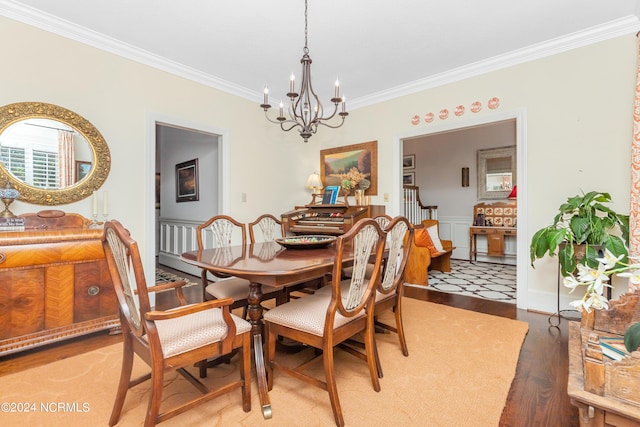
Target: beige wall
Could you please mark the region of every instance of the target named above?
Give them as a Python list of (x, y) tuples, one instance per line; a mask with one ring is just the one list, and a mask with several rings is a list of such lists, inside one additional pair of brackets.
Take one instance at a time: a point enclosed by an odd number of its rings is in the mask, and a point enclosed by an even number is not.
[[(152, 244), (147, 222), (153, 219), (153, 184), (153, 159), (148, 147), (148, 117), (162, 116), (227, 132), (228, 175), (224, 211), (246, 222), (263, 212), (279, 213), (305, 201), (308, 193), (302, 188), (308, 174), (319, 167), (319, 149), (374, 140), (378, 141), (379, 196), (373, 202), (382, 204), (382, 194), (389, 193), (387, 212), (399, 214), (400, 139), (443, 128), (469, 125), (473, 122), (517, 114), (525, 120), (521, 123), (526, 149), (519, 170), (519, 205), (528, 207), (519, 220), (521, 241), (519, 248), (520, 307), (555, 311), (555, 259), (536, 263), (536, 270), (528, 267), (528, 242), (534, 231), (550, 223), (558, 207), (568, 196), (593, 189), (612, 193), (615, 209), (628, 212), (633, 98), (635, 66), (635, 36), (630, 35), (360, 109), (351, 112), (346, 125), (337, 130), (323, 129), (305, 145), (294, 132), (284, 133), (265, 121), (256, 104), (4, 18), (0, 18), (0, 35), (4, 41), (3, 54), (1, 104), (22, 101), (41, 101), (57, 104), (83, 115), (102, 132), (111, 149), (113, 168), (104, 188), (110, 193), (112, 215), (126, 224), (143, 248)], [(452, 111), (459, 104), (467, 106), (479, 99), (485, 106), (481, 112), (413, 126), (410, 117), (446, 108)], [(61, 209), (90, 215), (89, 199)], [(15, 212), (35, 211), (39, 208), (16, 201)], [(487, 99), (500, 97), (500, 107), (494, 111), (486, 108)], [(247, 192), (247, 203), (241, 203), (240, 193)]]
[[(522, 154), (524, 162), (518, 165), (518, 206), (526, 208), (519, 219), (518, 259), (519, 267), (519, 307), (555, 312), (556, 276), (556, 259), (539, 260), (533, 269), (528, 266), (528, 242), (535, 231), (551, 222), (560, 204), (574, 194), (596, 190), (610, 192), (614, 201), (612, 207), (622, 212), (629, 212), (630, 166), (630, 147), (632, 136), (632, 116), (636, 58), (635, 35), (629, 35), (542, 59), (354, 111), (349, 118), (350, 122), (341, 133), (341, 140), (350, 142), (377, 139), (379, 144), (380, 191), (398, 195), (396, 188), (400, 184), (391, 172), (397, 169), (399, 139), (448, 128), (465, 126), (481, 120), (489, 121), (513, 114), (524, 116), (522, 131), (526, 148)], [(467, 106), (479, 99), (485, 106), (482, 111), (427, 124), (423, 120), (417, 127), (411, 124), (410, 117), (447, 108), (451, 111), (459, 104)], [(486, 101), (493, 97), (500, 98), (500, 107), (495, 110), (486, 109)], [(566, 300), (577, 299), (562, 290)], [(331, 141), (323, 140), (324, 145), (331, 145)]]

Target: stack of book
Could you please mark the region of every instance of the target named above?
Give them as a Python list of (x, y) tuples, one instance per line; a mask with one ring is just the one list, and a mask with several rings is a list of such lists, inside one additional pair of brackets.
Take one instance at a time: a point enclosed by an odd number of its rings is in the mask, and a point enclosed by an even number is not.
[(626, 356), (630, 354), (626, 349), (623, 337), (600, 337), (599, 340), (603, 355), (604, 355), (614, 360), (622, 360)]
[(25, 222), (24, 218), (0, 218), (0, 231), (25, 231)]

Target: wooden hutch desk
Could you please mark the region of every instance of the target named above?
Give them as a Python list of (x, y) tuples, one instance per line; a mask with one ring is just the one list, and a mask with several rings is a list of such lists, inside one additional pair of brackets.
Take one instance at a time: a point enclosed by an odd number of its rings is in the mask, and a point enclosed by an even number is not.
[(484, 255), (491, 256), (505, 256), (505, 247), (504, 240), (506, 236), (512, 236), (516, 237), (517, 233), (516, 223), (517, 213), (517, 206), (515, 202), (498, 202), (490, 204), (481, 203), (474, 206), (474, 223), (469, 229), (469, 262), (477, 261), (477, 235), (485, 235), (487, 239), (487, 251)]

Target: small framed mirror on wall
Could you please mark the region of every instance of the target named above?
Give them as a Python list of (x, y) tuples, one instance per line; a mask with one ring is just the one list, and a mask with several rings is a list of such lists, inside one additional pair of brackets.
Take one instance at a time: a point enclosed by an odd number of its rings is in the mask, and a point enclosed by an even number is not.
[(477, 171), (478, 199), (506, 199), (517, 182), (516, 159), (516, 146), (511, 146), (491, 149), (478, 150), (477, 155)]

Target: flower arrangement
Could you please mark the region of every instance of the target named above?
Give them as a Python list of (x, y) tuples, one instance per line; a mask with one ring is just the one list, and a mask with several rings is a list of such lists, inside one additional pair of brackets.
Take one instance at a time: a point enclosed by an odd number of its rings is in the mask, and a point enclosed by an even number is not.
[(344, 190), (349, 191), (353, 189), (358, 189), (365, 190), (369, 188), (371, 183), (367, 178), (366, 180), (366, 175), (360, 172), (356, 167), (352, 167), (346, 174), (341, 174), (341, 185)]
[(571, 289), (570, 293), (579, 287), (583, 286), (587, 287), (585, 293), (581, 299), (570, 302), (570, 305), (581, 311), (585, 310), (590, 313), (591, 308), (598, 309), (608, 309), (608, 300), (603, 295), (604, 289), (611, 286), (609, 283), (611, 276), (615, 274), (621, 277), (627, 277), (629, 281), (628, 286), (628, 292), (634, 292), (640, 289), (640, 263), (633, 263), (629, 264), (622, 261), (625, 255), (616, 256), (609, 250), (605, 248), (603, 258), (595, 258), (599, 263), (597, 268), (591, 267), (587, 265), (579, 263), (577, 266), (577, 272), (563, 278), (563, 285)]

